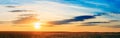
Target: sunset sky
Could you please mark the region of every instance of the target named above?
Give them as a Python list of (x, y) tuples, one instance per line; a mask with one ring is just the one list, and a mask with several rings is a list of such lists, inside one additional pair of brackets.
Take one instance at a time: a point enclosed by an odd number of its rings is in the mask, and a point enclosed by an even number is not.
[[(85, 31), (90, 32), (120, 32), (120, 4), (119, 6), (120, 0), (0, 0), (0, 31), (62, 31), (79, 32), (87, 32)], [(14, 26), (14, 24), (11, 24), (12, 22), (16, 20), (20, 20), (20, 17), (21, 15), (25, 16), (30, 15), (35, 15), (35, 17), (39, 19), (42, 24), (42, 22), (44, 23), (49, 22), (54, 23), (53, 26), (44, 26), (39, 29), (34, 29), (33, 26), (35, 25), (20, 25)], [(26, 18), (29, 19), (31, 18)], [(6, 23), (1, 23), (4, 22)]]

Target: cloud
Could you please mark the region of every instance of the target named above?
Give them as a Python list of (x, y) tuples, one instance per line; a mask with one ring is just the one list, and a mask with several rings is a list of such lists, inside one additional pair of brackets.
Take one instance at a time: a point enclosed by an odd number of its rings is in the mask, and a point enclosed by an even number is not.
[(109, 12), (96, 12), (95, 11), (94, 16), (104, 16), (106, 18), (113, 20), (119, 20), (120, 19), (119, 15), (120, 17), (120, 14), (113, 13)]
[(49, 22), (55, 25), (66, 24), (70, 23), (70, 22), (83, 21), (89, 19), (97, 18), (95, 16), (85, 15), (83, 16), (77, 16), (72, 19), (67, 19), (59, 21), (55, 21)]
[(39, 18), (38, 20), (34, 14), (23, 14), (24, 17), (23, 18), (20, 14), (21, 18), (18, 19), (13, 21), (15, 24), (26, 24), (33, 23), (39, 21)]
[(120, 22), (120, 20), (112, 20), (109, 22)]
[(97, 21), (85, 22), (81, 23), (84, 24), (79, 26), (96, 26), (109, 27), (114, 27), (114, 28), (118, 26), (119, 26), (120, 21), (118, 20), (111, 20), (107, 21)]
[(21, 14), (23, 15), (19, 15), (22, 16), (37, 16), (37, 14)]
[(13, 11), (8, 11), (11, 12), (32, 12), (32, 10), (11, 10)]
[[(98, 16), (109, 15), (106, 13), (101, 13), (103, 12), (99, 13), (98, 13), (94, 15), (89, 15), (77, 16), (72, 19), (67, 19), (59, 21), (56, 21), (50, 22), (57, 25), (63, 24), (67, 24), (71, 22), (84, 21), (85, 21), (89, 19), (94, 19), (94, 21), (96, 21), (95, 17), (96, 18)], [(110, 23), (110, 22), (105, 22), (107, 21), (99, 22), (91, 22), (93, 21), (84, 23), (85, 26), (88, 26), (89, 24), (93, 26), (93, 25), (97, 24)], [(112, 20), (111, 22), (113, 22), (114, 21), (115, 22), (117, 20)], [(102, 19), (103, 19), (103, 18), (102, 17)]]
[(109, 23), (111, 22), (84, 22), (86, 23), (82, 23), (88, 26), (91, 25), (89, 26), (93, 25), (97, 25), (102, 24)]
[(120, 28), (120, 25), (116, 25), (112, 26), (107, 26), (109, 27), (116, 28)]
[(18, 6), (6, 6), (4, 7), (12, 8), (16, 8)]
[(85, 1), (85, 3), (94, 4), (92, 5), (101, 6), (99, 5), (103, 6), (107, 6), (109, 5), (97, 2), (89, 1)]
[(120, 28), (120, 24), (117, 24), (117, 25), (105, 26), (101, 26), (104, 27), (115, 28)]
[[(88, 8), (81, 6), (76, 6), (62, 3), (50, 1), (37, 1), (37, 3), (30, 4), (18, 5), (4, 5), (8, 7), (0, 7), (2, 12), (0, 13), (7, 13), (3, 15), (5, 16), (6, 15), (12, 14), (10, 16), (15, 18), (11, 18), (8, 20), (12, 20), (17, 18), (14, 16), (18, 16), (20, 14), (33, 13), (38, 14), (40, 19), (46, 21), (46, 20), (51, 21), (62, 20), (66, 19), (70, 19), (71, 17), (85, 15), (89, 15), (93, 13), (95, 11), (100, 11), (102, 10), (98, 10), (93, 8)], [(18, 6), (16, 7), (14, 9), (14, 6)], [(14, 13), (18, 13), (19, 14), (14, 14)], [(2, 19), (6, 18), (8, 17), (5, 17)], [(45, 16), (48, 15), (47, 17)]]

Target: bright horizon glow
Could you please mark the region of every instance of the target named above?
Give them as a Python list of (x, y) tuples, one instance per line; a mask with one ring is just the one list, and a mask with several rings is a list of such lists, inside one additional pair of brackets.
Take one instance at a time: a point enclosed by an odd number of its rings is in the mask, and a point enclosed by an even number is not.
[(40, 22), (36, 22), (35, 24), (34, 22), (34, 28), (36, 29), (40, 29), (41, 27), (41, 23)]

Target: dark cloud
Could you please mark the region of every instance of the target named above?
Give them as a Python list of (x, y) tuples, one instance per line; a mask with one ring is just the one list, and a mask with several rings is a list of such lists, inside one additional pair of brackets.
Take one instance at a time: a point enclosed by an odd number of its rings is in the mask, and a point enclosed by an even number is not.
[(100, 24), (111, 23), (109, 22), (86, 22), (82, 24), (91, 25), (95, 25)]
[[(82, 23), (79, 25), (76, 26), (97, 26), (98, 25), (92, 24), (88, 24)], [(81, 25), (81, 24), (82, 24), (83, 25)]]
[(120, 20), (112, 20), (109, 22), (120, 22)]
[[(120, 28), (120, 25), (116, 25), (112, 26), (108, 26), (107, 27), (116, 28)], [(103, 26), (105, 27), (107, 26), (105, 26)]]
[(108, 15), (107, 13), (101, 12), (95, 12), (95, 15), (93, 16), (97, 16)]
[(114, 25), (116, 26), (112, 26), (110, 27), (116, 28), (120, 28), (120, 25)]
[(16, 8), (18, 6), (6, 6), (4, 7), (12, 8)]
[(13, 11), (8, 11), (11, 12), (31, 12), (33, 10), (11, 10)]
[(3, 24), (3, 21), (0, 21), (0, 24)]
[[(77, 16), (72, 19), (68, 19), (56, 21), (48, 22), (55, 25), (68, 24), (71, 22), (74, 22), (81, 21), (81, 22), (89, 19), (93, 19), (97, 17), (96, 16), (108, 15), (110, 14), (99, 12), (101, 13), (97, 13), (94, 15), (87, 15), (81, 16)], [(119, 20), (111, 20), (109, 21), (105, 22), (107, 21), (99, 22), (100, 21), (96, 22), (92, 21), (94, 22), (87, 22), (83, 23), (85, 22), (81, 23), (84, 24), (81, 26), (95, 26), (99, 24), (108, 24), (114, 22), (119, 22)]]
[(87, 19), (91, 19), (96, 17), (94, 16), (87, 15), (85, 16), (80, 16), (74, 17), (73, 21), (74, 20), (75, 21), (83, 21)]
[(97, 18), (95, 16), (85, 15), (83, 16), (77, 16), (72, 19), (68, 19), (59, 21), (55, 21), (49, 22), (49, 23), (57, 25), (63, 24), (67, 24), (71, 22), (82, 21), (89, 19)]
[(94, 26), (100, 24), (104, 24), (116, 22), (120, 22), (119, 20), (111, 20), (107, 22), (102, 21), (104, 22), (85, 22), (81, 24), (84, 24), (86, 26)]
[(37, 16), (37, 14), (21, 14), (23, 15), (19, 15), (22, 16)]

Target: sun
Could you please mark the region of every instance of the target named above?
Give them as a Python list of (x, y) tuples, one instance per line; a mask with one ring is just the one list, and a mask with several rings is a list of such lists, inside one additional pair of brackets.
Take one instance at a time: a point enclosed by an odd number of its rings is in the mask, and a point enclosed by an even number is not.
[(35, 24), (34, 22), (34, 28), (36, 29), (40, 29), (41, 27), (41, 23), (40, 22), (36, 22)]

